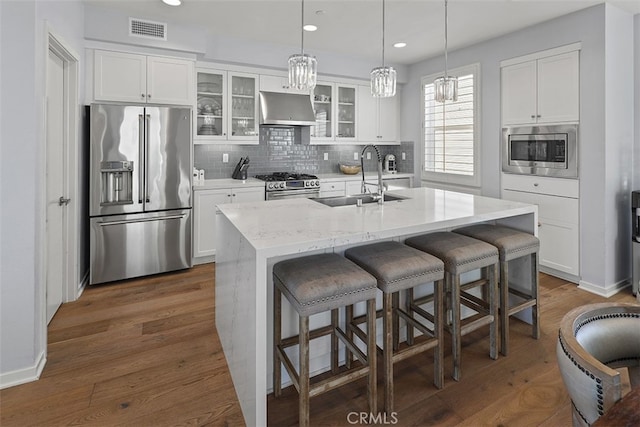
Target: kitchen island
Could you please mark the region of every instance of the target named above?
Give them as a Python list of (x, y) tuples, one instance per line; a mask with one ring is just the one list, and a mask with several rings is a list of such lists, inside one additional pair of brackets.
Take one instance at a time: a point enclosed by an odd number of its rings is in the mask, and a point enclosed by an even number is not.
[[(357, 206), (330, 207), (309, 199), (293, 199), (264, 202), (219, 205), (216, 229), (216, 276), (215, 280), (216, 326), (247, 426), (266, 426), (266, 395), (271, 390), (272, 354), (272, 266), (283, 259), (326, 252), (342, 253), (350, 247), (382, 240), (403, 240), (410, 236), (435, 231), (450, 230), (463, 226), (483, 222), (498, 223), (533, 234), (537, 233), (537, 206), (521, 203), (423, 187), (396, 191), (390, 194), (407, 198), (379, 205), (374, 203)], [(318, 353), (328, 353), (328, 343), (320, 341), (311, 345), (311, 374), (323, 371), (329, 365), (325, 356), (313, 357)], [(510, 268), (510, 286), (529, 287), (527, 282), (528, 260), (522, 264)], [(297, 322), (287, 304), (283, 304), (283, 316), (290, 322), (283, 321), (283, 337), (296, 333)], [(328, 317), (321, 315), (311, 319), (311, 328), (327, 322)]]

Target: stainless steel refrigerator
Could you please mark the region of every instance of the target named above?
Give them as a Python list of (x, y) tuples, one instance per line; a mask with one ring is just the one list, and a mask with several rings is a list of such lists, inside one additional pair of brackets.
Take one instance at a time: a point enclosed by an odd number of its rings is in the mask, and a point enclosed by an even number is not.
[(93, 104), (90, 108), (90, 273), (89, 284), (96, 284), (191, 267), (191, 209), (192, 205), (191, 110), (185, 107), (141, 106), (106, 104)]

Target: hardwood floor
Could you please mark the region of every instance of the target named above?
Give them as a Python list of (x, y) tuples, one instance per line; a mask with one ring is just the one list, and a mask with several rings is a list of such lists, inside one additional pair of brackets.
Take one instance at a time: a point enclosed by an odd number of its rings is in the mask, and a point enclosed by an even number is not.
[[(40, 380), (0, 391), (0, 426), (118, 425), (153, 426), (186, 425), (239, 426), (244, 424), (214, 324), (214, 264), (208, 264), (184, 271), (86, 289), (80, 300), (62, 306), (49, 327), (48, 361)], [(573, 307), (606, 299), (577, 289), (576, 285), (541, 274), (541, 338), (537, 341), (530, 338), (528, 325), (512, 319), (510, 355), (493, 361), (488, 357), (487, 328), (464, 337), (462, 379), (457, 383), (450, 378), (451, 367), (450, 350), (445, 349), (445, 387), (438, 391), (432, 384), (432, 354), (416, 356), (396, 365), (396, 417), (385, 421), (401, 426), (461, 425), (466, 426), (569, 426), (571, 422), (569, 402), (555, 362), (555, 348), (558, 324), (563, 315)], [(348, 426), (355, 416), (348, 413), (367, 411), (364, 379), (311, 400), (311, 425)], [(297, 421), (297, 394), (290, 386), (279, 399), (268, 398), (268, 424), (275, 426), (295, 425)], [(635, 302), (627, 290), (608, 300)]]

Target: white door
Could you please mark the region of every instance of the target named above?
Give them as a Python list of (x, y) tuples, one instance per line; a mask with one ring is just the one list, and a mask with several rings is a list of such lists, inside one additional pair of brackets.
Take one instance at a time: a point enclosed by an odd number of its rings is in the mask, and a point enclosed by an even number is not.
[(48, 324), (62, 302), (64, 279), (64, 266), (66, 258), (64, 241), (65, 235), (65, 218), (66, 203), (59, 203), (62, 196), (64, 200), (64, 174), (66, 169), (64, 147), (64, 137), (65, 133), (64, 124), (64, 61), (53, 52), (49, 50), (47, 93), (47, 134), (46, 193), (47, 197), (46, 214), (46, 298), (47, 304), (46, 313)]

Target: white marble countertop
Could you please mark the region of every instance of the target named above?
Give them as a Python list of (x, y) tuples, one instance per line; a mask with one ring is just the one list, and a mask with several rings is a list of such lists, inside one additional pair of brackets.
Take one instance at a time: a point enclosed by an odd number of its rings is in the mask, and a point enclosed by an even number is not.
[(375, 203), (356, 206), (330, 207), (309, 199), (292, 199), (263, 202), (218, 205), (219, 209), (258, 252), (265, 256), (297, 253), (326, 248), (335, 247), (410, 234), (442, 229), (536, 212), (537, 206), (522, 203), (430, 188), (416, 188), (390, 191), (389, 193), (409, 197), (405, 200), (385, 202), (382, 206)]
[(200, 190), (217, 189), (228, 188), (251, 187), (265, 187), (265, 182), (249, 176), (246, 180), (239, 180), (230, 178), (216, 179), (211, 179), (205, 180), (203, 184), (193, 185), (193, 190), (196, 191)]

